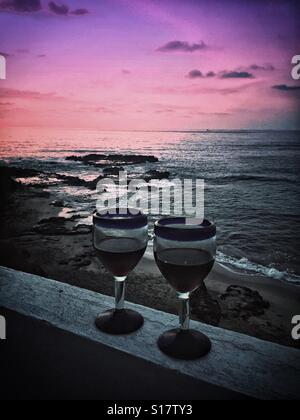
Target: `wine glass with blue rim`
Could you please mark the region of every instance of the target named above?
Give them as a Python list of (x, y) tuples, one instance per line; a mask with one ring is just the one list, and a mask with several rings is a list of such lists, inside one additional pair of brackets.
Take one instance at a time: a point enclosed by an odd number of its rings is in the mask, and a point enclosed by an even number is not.
[(99, 259), (103, 265), (112, 275), (115, 281), (115, 308), (99, 315), (96, 320), (96, 325), (99, 330), (111, 334), (117, 335), (133, 333), (142, 327), (144, 322), (143, 317), (135, 311), (129, 309), (125, 309), (125, 282), (130, 272), (135, 268), (142, 258), (146, 250), (148, 242), (148, 221), (147, 216), (137, 209), (111, 209), (100, 212), (95, 212), (93, 216), (93, 242), (94, 248)]
[(215, 225), (207, 220), (200, 222), (195, 221), (182, 217), (173, 218), (164, 218), (155, 223), (154, 253), (156, 262), (162, 274), (168, 282), (176, 291), (181, 304), (180, 311), (180, 327), (164, 333), (159, 339), (158, 345), (162, 352), (173, 358), (188, 360), (196, 359), (204, 356), (210, 352), (211, 348), (211, 343), (208, 337), (198, 331), (190, 329), (190, 308), (189, 301), (191, 293), (197, 290), (202, 284), (212, 269), (214, 265), (216, 253), (216, 229)]

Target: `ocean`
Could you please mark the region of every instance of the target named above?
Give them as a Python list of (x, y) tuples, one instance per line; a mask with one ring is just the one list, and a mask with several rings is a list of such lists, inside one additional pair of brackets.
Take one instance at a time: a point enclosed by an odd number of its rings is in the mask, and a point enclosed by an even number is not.
[[(91, 180), (100, 175), (101, 171), (97, 168), (78, 162), (67, 161), (66, 157), (72, 155), (80, 156), (91, 153), (155, 155), (160, 162), (135, 165), (127, 168), (130, 175), (141, 176), (148, 170), (170, 171), (171, 178), (200, 178), (205, 180), (205, 216), (216, 223), (218, 232), (218, 261), (233, 268), (255, 274), (260, 273), (275, 281), (282, 280), (300, 285), (299, 235), (300, 231), (299, 205), (300, 201), (300, 132), (284, 131), (196, 131), (174, 132), (112, 132), (69, 130), (48, 130), (24, 128), (22, 129), (0, 129), (0, 163), (19, 167), (36, 169), (54, 174), (65, 174)], [(96, 192), (80, 187), (72, 187), (43, 177), (43, 182), (49, 183), (45, 187), (55, 194), (56, 198), (65, 200), (65, 215), (70, 210), (76, 210), (88, 224), (91, 220), (90, 215), (95, 207), (97, 196)], [(40, 183), (42, 179), (31, 178), (22, 181), (31, 184)]]

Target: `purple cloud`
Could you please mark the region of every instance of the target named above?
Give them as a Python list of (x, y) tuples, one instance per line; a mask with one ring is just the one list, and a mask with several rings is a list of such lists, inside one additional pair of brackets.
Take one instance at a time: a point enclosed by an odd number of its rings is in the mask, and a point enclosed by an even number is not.
[(212, 71), (211, 71), (207, 73), (206, 77), (211, 78), (216, 76), (216, 73)]
[[(23, 12), (28, 13), (33, 12), (37, 12), (43, 10), (41, 0), (0, 0), (0, 10), (9, 11), (16, 13), (20, 13)], [(82, 16), (87, 14), (90, 12), (84, 8), (76, 9), (70, 12), (69, 6), (65, 5), (59, 5), (52, 1), (47, 4), (51, 12), (57, 15), (68, 16), (66, 15)]]
[(286, 92), (290, 92), (299, 91), (300, 89), (300, 85), (298, 86), (291, 86), (283, 84), (279, 85), (276, 85), (272, 87), (274, 89), (280, 91)]
[(269, 64), (261, 65), (254, 64), (248, 67), (249, 72), (250, 71), (274, 71), (276, 70), (274, 66), (271, 64)]
[(208, 48), (206, 44), (202, 41), (198, 43), (194, 43), (192, 44), (184, 41), (180, 41), (177, 40), (169, 42), (161, 47), (158, 48), (157, 51), (162, 52), (181, 52), (192, 53), (192, 52), (204, 50)]
[(36, 12), (41, 10), (42, 8), (40, 0), (8, 0), (0, 2), (0, 9), (5, 10), (20, 12)]
[(69, 11), (69, 7), (66, 5), (61, 5), (61, 6), (56, 4), (56, 3), (52, 1), (48, 5), (50, 10), (54, 13), (58, 15), (68, 15)]
[(245, 79), (254, 78), (253, 74), (249, 72), (245, 71), (229, 71), (231, 72), (224, 71), (226, 72), (222, 72), (220, 76), (223, 79)]
[(190, 71), (187, 77), (191, 79), (199, 78), (203, 78), (204, 77), (203, 73), (199, 70), (195, 69), (195, 70)]
[(0, 97), (6, 99), (10, 100), (12, 98), (24, 99), (45, 100), (58, 100), (58, 99), (62, 100), (63, 98), (56, 95), (56, 93), (43, 93), (36, 91), (32, 91), (22, 90), (10, 88), (0, 88)]
[(216, 76), (216, 73), (212, 71), (208, 72), (207, 74), (203, 74), (200, 70), (196, 69), (191, 71), (190, 71), (187, 76), (187, 77), (191, 79), (204, 78), (211, 78)]
[(88, 14), (89, 14), (89, 11), (86, 9), (77, 9), (71, 12), (72, 15), (81, 16)]
[(191, 95), (214, 94), (219, 94), (224, 96), (229, 95), (238, 94), (244, 91), (249, 90), (258, 85), (258, 82), (249, 82), (249, 83), (239, 86), (230, 87), (226, 88), (214, 87), (197, 87), (193, 86), (175, 87), (170, 87), (160, 86), (154, 89), (153, 92), (159, 94), (159, 95), (163, 94), (170, 95)]

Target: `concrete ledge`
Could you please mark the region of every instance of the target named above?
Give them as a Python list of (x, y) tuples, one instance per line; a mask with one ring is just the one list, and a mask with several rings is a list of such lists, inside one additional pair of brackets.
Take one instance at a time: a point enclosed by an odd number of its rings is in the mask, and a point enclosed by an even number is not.
[(142, 330), (130, 336), (116, 337), (103, 334), (94, 327), (94, 320), (97, 314), (114, 306), (112, 298), (36, 276), (0, 267), (0, 314), (7, 316), (7, 341), (0, 341), (1, 355), (1, 375), (5, 380), (8, 396), (23, 398), (33, 396), (54, 398), (129, 399), (230, 399), (245, 398), (270, 399), (300, 399), (300, 350), (283, 347), (240, 334), (194, 322), (192, 327), (210, 336), (214, 350), (205, 358), (195, 362), (183, 362), (170, 359), (161, 354), (156, 345), (156, 340), (161, 333), (177, 325), (177, 318), (172, 315), (129, 303), (127, 307), (139, 310), (145, 316), (145, 325)]

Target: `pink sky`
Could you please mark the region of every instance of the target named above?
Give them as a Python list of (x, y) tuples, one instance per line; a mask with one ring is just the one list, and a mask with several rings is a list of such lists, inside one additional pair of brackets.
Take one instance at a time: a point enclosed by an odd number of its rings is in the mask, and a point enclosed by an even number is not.
[(291, 58), (300, 53), (299, 18), (294, 0), (273, 1), (217, 0), (171, 0), (66, 0), (49, 5), (47, 1), (31, 0), (4, 2), (0, 1), (0, 52), (7, 57), (7, 81), (0, 80), (0, 127), (19, 126), (78, 128), (110, 130), (159, 130), (220, 128), (277, 128), (288, 129), (299, 128), (300, 83), (291, 79)]

